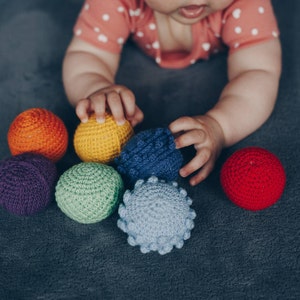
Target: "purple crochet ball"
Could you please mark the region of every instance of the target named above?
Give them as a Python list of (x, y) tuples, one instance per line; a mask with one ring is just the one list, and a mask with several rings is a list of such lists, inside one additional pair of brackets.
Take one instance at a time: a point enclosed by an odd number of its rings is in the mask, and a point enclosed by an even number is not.
[(24, 216), (32, 215), (44, 209), (52, 199), (57, 178), (57, 170), (55, 164), (43, 156), (36, 154), (26, 153), (14, 156), (0, 162), (0, 205), (13, 214)]
[(115, 160), (116, 167), (118, 171), (124, 178), (124, 181), (132, 185), (139, 179), (147, 179), (152, 176), (156, 176), (160, 179), (170, 181), (174, 181), (178, 178), (179, 170), (183, 163), (183, 158), (180, 150), (176, 149), (173, 135), (168, 128), (157, 128), (143, 131), (140, 132), (131, 138), (124, 147), (119, 157), (118, 156)]

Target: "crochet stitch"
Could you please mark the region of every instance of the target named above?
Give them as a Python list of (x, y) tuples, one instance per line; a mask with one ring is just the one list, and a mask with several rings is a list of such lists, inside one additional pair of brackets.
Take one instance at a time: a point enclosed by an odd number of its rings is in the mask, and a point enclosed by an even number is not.
[(286, 179), (285, 171), (279, 159), (273, 154), (267, 150), (257, 147), (249, 147), (237, 151), (230, 156), (224, 164), (221, 170), (221, 184), (226, 195), (231, 201), (242, 208), (255, 211), (264, 209), (274, 204), (281, 196), (284, 190)]
[(142, 253), (147, 253), (151, 251), (158, 251), (159, 254), (165, 254), (171, 251), (173, 247), (182, 248), (185, 240), (190, 238), (191, 231), (194, 227), (193, 219), (197, 216), (194, 210), (190, 208), (192, 201), (187, 195), (186, 191), (178, 187), (177, 182), (166, 182), (153, 176), (146, 181), (142, 180), (138, 180), (135, 185), (133, 191), (126, 190), (123, 198), (124, 204), (120, 204), (118, 213), (120, 217), (117, 224), (120, 229), (128, 234), (128, 243), (133, 246), (139, 245)]
[(73, 166), (62, 174), (56, 186), (56, 201), (60, 209), (70, 218), (80, 223), (87, 224), (98, 222), (108, 217), (115, 210), (123, 191), (123, 183), (120, 176), (112, 167), (98, 163), (89, 162), (85, 163), (84, 162)]
[(156, 176), (161, 179), (172, 181), (178, 179), (178, 172), (183, 162), (183, 158), (180, 150), (176, 149), (173, 136), (169, 129), (165, 128), (157, 128), (155, 129), (151, 129), (140, 132), (133, 137), (124, 147), (119, 157), (115, 159), (116, 167), (119, 172), (129, 184), (133, 185), (138, 179), (146, 179), (152, 176)]
[(108, 163), (118, 156), (126, 142), (130, 139), (133, 134), (133, 130), (129, 122), (127, 120), (123, 126), (117, 125), (111, 114), (106, 114), (105, 123), (101, 124), (97, 122), (94, 113), (89, 119), (87, 123), (80, 123), (75, 131), (74, 140), (74, 145), (75, 151), (81, 160), (85, 162), (95, 162)]
[(67, 150), (68, 142), (68, 132), (62, 120), (57, 116), (48, 110), (40, 108), (32, 108), (23, 112), (16, 117), (10, 126), (7, 137), (8, 139), (8, 144), (12, 155), (15, 155), (28, 152), (40, 154), (50, 159), (51, 161), (56, 162), (62, 158)]
[(40, 155), (36, 154), (25, 153), (8, 158), (0, 162), (0, 205), (10, 212), (17, 215), (24, 216), (32, 215), (44, 209), (50, 202), (53, 198), (54, 194), (54, 189), (57, 178), (57, 172), (55, 164), (48, 159)]

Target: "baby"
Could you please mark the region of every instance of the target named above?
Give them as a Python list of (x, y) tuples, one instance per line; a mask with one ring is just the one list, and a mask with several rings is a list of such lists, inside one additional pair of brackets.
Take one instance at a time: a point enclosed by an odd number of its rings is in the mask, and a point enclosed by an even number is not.
[(177, 149), (193, 145), (196, 150), (195, 157), (179, 170), (182, 177), (191, 176), (189, 183), (194, 186), (204, 180), (211, 172), (222, 149), (236, 143), (258, 129), (269, 117), (275, 104), (281, 70), (281, 46), (278, 38), (279, 32), (270, 0), (86, 0), (74, 29), (74, 36), (67, 50), (63, 66), (63, 80), (67, 96), (71, 104), (75, 106), (77, 116), (85, 123), (91, 113), (95, 113), (98, 122), (104, 122), (105, 111), (108, 110), (112, 113), (117, 124), (122, 125), (126, 119), (134, 126), (143, 121), (143, 113), (137, 105), (133, 92), (125, 86), (116, 84), (114, 80), (119, 64), (122, 47), (129, 37), (162, 68), (184, 68), (223, 49), (228, 47), (228, 82), (215, 105), (204, 115), (184, 116), (172, 122), (169, 127), (174, 136)]

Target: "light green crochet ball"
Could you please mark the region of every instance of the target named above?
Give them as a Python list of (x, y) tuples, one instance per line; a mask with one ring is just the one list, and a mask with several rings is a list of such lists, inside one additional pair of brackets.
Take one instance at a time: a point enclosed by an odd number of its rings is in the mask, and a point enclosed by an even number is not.
[(55, 195), (57, 204), (60, 209), (64, 213), (70, 218), (80, 223), (87, 224), (98, 222), (106, 218), (113, 213), (122, 195), (123, 189), (123, 183), (120, 175), (110, 166), (98, 163), (90, 162), (85, 163), (80, 163), (70, 168), (62, 174), (56, 186), (56, 190)]

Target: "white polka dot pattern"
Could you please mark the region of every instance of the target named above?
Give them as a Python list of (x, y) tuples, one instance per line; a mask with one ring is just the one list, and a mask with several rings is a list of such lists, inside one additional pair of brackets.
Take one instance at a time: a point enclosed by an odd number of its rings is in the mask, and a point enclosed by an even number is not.
[(86, 0), (74, 28), (74, 34), (82, 39), (103, 49), (115, 53), (120, 53), (125, 42), (131, 36), (136, 43), (162, 67), (175, 68), (181, 68), (193, 64), (200, 59), (207, 59), (211, 55), (217, 53), (224, 48), (224, 45), (229, 47), (230, 54), (242, 48), (270, 39), (278, 38), (279, 32), (271, 3), (271, 0), (234, 0), (232, 4), (224, 10), (209, 16), (195, 25), (193, 32), (193, 49), (183, 57), (179, 55), (178, 60), (169, 58), (168, 53), (163, 53), (163, 44), (160, 43), (157, 27), (158, 25), (150, 8), (141, 0), (113, 0), (108, 1), (98, 0)]
[(270, 1), (264, 0), (256, 0), (250, 1), (236, 0), (232, 6), (231, 15), (229, 12), (225, 13), (225, 18), (226, 22), (224, 22), (222, 39), (225, 44), (229, 46), (231, 53), (241, 48), (269, 39), (278, 37), (279, 33), (277, 26), (277, 24)]
[(234, 28), (235, 33), (238, 34), (242, 33), (242, 28), (239, 26), (238, 26)]
[(232, 15), (235, 19), (239, 19), (241, 16), (241, 9), (238, 8), (234, 10), (232, 14)]
[(109, 21), (110, 17), (109, 14), (103, 14), (102, 17), (103, 21)]

